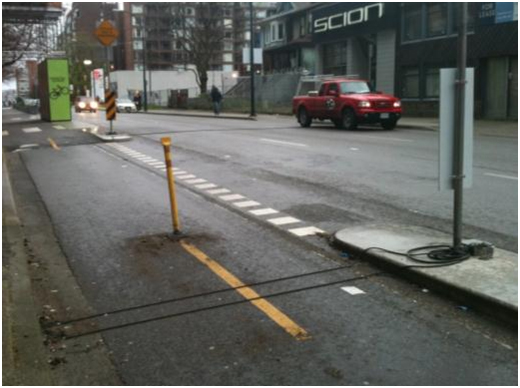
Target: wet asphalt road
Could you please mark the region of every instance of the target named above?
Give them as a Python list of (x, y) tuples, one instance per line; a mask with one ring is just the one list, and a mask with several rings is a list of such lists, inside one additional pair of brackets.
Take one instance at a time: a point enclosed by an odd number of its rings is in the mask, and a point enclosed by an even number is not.
[[(189, 160), (189, 169), (202, 176), (218, 176), (218, 183), (246, 193), (250, 197), (289, 211), (295, 217), (317, 222), (328, 231), (340, 229), (346, 224), (373, 222), (424, 226), (451, 233), (453, 213), (453, 192), (438, 192), (438, 144), (437, 133), (424, 130), (398, 129), (394, 131), (384, 131), (377, 127), (365, 127), (353, 132), (335, 129), (328, 123), (315, 124), (310, 128), (300, 128), (293, 118), (277, 116), (271, 118), (263, 117), (260, 122), (153, 115), (119, 115), (116, 125), (143, 140), (152, 140), (147, 151), (159, 158), (161, 150), (156, 145), (161, 136), (171, 135), (178, 164)], [(473, 188), (464, 191), (464, 237), (482, 239), (506, 250), (517, 251), (518, 211), (517, 169), (518, 151), (515, 139), (485, 136), (477, 136), (475, 140)], [(78, 115), (82, 121), (104, 124), (101, 118), (88, 114)]]
[[(22, 152), (22, 158), (48, 210), (60, 242), (84, 294), (98, 313), (110, 313), (98, 321), (106, 343), (123, 380), (128, 384), (233, 385), (486, 385), (517, 384), (516, 334), (418, 288), (379, 273), (373, 268), (341, 257), (316, 236), (298, 237), (288, 231), (295, 225), (273, 226), (265, 216), (256, 216), (197, 187), (195, 183), (178, 182), (178, 199), (185, 240), (221, 267), (203, 262), (179, 243), (164, 237), (171, 227), (164, 173), (144, 157), (139, 161), (122, 148), (101, 144), (84, 144), (79, 138), (75, 146), (65, 146), (59, 152), (47, 147)], [(413, 162), (424, 170), (431, 155), (429, 134), (418, 131), (346, 133), (356, 139), (340, 140), (345, 134), (329, 128), (306, 132), (300, 137), (290, 135), (302, 132), (284, 119), (273, 119), (266, 123), (224, 120), (203, 121), (188, 118), (120, 116), (118, 123), (129, 131), (144, 134), (121, 146), (161, 161), (161, 148), (154, 133), (172, 130), (174, 165), (208, 182), (300, 220), (297, 226), (315, 226), (329, 233), (347, 223), (363, 223), (407, 213), (401, 220), (419, 220), (436, 225), (442, 214), (421, 217), (410, 205), (429, 184), (417, 184), (417, 194), (407, 192), (408, 212), (401, 206), (389, 172), (411, 164), (405, 159), (411, 148), (395, 139), (421, 141), (426, 162)], [(279, 313), (268, 314), (250, 302), (234, 304), (242, 300), (236, 291), (214, 292), (229, 288), (230, 277), (217, 268), (224, 268), (243, 283), (251, 284), (338, 268), (333, 271), (251, 286), (261, 296), (279, 294), (268, 299)], [(290, 333), (278, 314), (283, 314), (311, 337), (302, 341)], [(363, 167), (378, 177), (374, 185), (359, 168)], [(383, 161), (379, 169), (368, 154), (369, 149)], [(340, 288), (356, 287), (365, 294), (352, 295)], [(72, 327), (70, 335), (86, 333), (85, 327)], [(508, 242), (508, 226), (498, 231)], [(112, 311), (134, 306), (143, 306), (116, 314)], [(172, 300), (202, 293), (206, 295), (179, 301)], [(400, 153), (403, 157), (390, 166), (388, 161)], [(493, 165), (507, 172), (501, 161)], [(60, 143), (59, 133), (49, 132)], [(475, 226), (475, 230), (483, 233), (488, 229)]]

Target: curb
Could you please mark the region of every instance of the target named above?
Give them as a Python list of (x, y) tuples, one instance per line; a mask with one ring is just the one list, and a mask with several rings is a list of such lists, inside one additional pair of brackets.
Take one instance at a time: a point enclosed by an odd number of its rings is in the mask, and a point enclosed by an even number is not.
[(247, 116), (241, 117), (233, 116), (217, 115), (219, 116), (213, 115), (201, 115), (185, 113), (165, 113), (153, 112), (147, 111), (149, 112), (138, 112), (136, 113), (142, 114), (146, 114), (159, 115), (168, 116), (168, 115), (172, 116), (193, 117), (209, 119), (229, 119), (242, 120), (257, 121), (256, 117)]
[[(457, 302), (471, 307), (491, 317), (499, 320), (509, 325), (516, 327), (518, 326), (518, 309), (514, 306), (497, 300), (482, 293), (472, 292), (471, 290), (429, 275), (414, 268), (402, 269), (402, 265), (395, 263), (397, 262), (376, 251), (369, 251), (364, 254), (364, 260), (374, 265), (415, 283), (425, 287)], [(358, 255), (362, 253), (364, 249), (356, 245), (337, 239), (337, 232), (332, 235), (332, 245), (337, 248)]]
[(90, 132), (91, 134), (100, 139), (104, 142), (110, 142), (125, 141), (129, 141), (133, 138), (129, 135), (121, 134), (107, 135), (109, 134), (102, 134)]
[(399, 124), (398, 122), (397, 127), (399, 129), (408, 129), (423, 130), (434, 131), (434, 132), (439, 130), (439, 128), (437, 127), (428, 126), (419, 124)]

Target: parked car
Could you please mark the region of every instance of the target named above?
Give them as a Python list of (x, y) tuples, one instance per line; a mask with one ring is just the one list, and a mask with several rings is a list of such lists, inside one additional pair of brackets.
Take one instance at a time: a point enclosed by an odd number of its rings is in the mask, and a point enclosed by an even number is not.
[(355, 129), (359, 123), (380, 123), (384, 129), (390, 130), (394, 129), (402, 114), (401, 101), (394, 96), (372, 91), (367, 81), (356, 79), (345, 79), (326, 80), (321, 86), (319, 91), (310, 91), (307, 96), (298, 96), (293, 98), (293, 113), (302, 127), (309, 127), (314, 119), (330, 119), (338, 128)]
[(90, 97), (82, 96), (78, 96), (75, 100), (74, 107), (75, 105), (75, 110), (77, 113), (85, 111), (96, 112), (97, 112), (98, 106), (98, 102), (94, 99)]
[(116, 100), (116, 106), (117, 112), (126, 112), (128, 113), (137, 112), (137, 108), (134, 102), (129, 99), (123, 98), (119, 98), (117, 99)]

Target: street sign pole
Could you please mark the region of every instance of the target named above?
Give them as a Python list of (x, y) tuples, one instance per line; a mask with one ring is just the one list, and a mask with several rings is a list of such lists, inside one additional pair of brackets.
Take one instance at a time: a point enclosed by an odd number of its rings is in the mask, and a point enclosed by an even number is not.
[[(111, 92), (110, 87), (110, 61), (109, 50), (112, 43), (116, 40), (119, 35), (118, 31), (109, 20), (103, 20), (94, 32), (95, 35), (101, 44), (106, 47), (106, 82), (105, 89), (108, 96)], [(113, 127), (113, 120), (115, 117), (115, 113), (109, 115), (108, 112), (109, 107), (107, 106), (107, 102), (105, 98), (105, 106), (107, 114), (107, 120), (110, 121), (110, 127), (109, 134), (112, 135), (114, 134)]]
[(458, 4), (460, 7), (458, 29), (459, 27), (458, 41), (457, 78), (456, 82), (455, 111), (455, 123), (453, 155), (453, 170), (454, 206), (453, 235), (453, 248), (456, 249), (462, 247), (462, 227), (463, 205), (464, 160), (464, 152), (465, 102), (466, 79), (467, 39), (466, 31), (467, 27), (467, 3), (463, 2)]

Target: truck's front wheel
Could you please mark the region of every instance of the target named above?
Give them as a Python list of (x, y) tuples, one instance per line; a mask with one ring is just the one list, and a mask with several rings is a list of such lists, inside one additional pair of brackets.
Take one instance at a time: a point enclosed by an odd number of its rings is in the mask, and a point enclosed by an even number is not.
[(348, 130), (355, 130), (357, 127), (357, 121), (355, 113), (352, 109), (345, 109), (343, 112), (342, 119), (342, 123), (344, 128)]
[(312, 119), (308, 114), (307, 110), (303, 107), (300, 107), (299, 111), (298, 112), (298, 120), (299, 124), (303, 127), (310, 127)]

